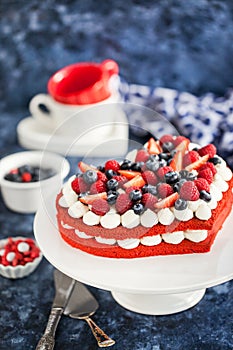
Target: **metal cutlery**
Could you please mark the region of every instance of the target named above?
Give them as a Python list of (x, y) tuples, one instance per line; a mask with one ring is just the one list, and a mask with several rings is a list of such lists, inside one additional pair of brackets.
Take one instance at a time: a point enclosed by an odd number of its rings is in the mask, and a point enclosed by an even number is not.
[(73, 291), (66, 306), (64, 310), (64, 315), (68, 315), (72, 318), (85, 320), (90, 327), (92, 332), (96, 339), (99, 347), (108, 347), (114, 345), (115, 341), (106, 335), (104, 331), (90, 318), (95, 312), (98, 309), (99, 305), (97, 301), (87, 288), (80, 282), (76, 281)]

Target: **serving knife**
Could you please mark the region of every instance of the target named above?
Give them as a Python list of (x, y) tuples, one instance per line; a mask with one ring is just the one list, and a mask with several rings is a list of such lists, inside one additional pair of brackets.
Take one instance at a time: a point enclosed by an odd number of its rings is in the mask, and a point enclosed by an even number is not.
[(45, 331), (38, 344), (37, 345), (36, 350), (53, 350), (55, 343), (55, 334), (59, 321), (64, 310), (70, 297), (76, 282), (75, 280), (69, 277), (58, 270), (54, 270), (54, 277), (55, 289), (56, 291), (51, 310)]
[(96, 339), (99, 347), (108, 347), (114, 345), (115, 341), (108, 336), (107, 337), (106, 333), (89, 317), (95, 313), (99, 306), (98, 302), (88, 289), (80, 282), (76, 281), (75, 285), (66, 307), (65, 306), (64, 313), (65, 315), (69, 315), (72, 318), (85, 320), (90, 327), (92, 332)]

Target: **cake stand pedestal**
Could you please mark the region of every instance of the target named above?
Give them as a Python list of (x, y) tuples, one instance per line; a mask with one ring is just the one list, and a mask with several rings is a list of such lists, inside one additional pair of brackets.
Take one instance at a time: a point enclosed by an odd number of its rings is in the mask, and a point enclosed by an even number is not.
[(94, 256), (73, 248), (63, 241), (58, 231), (56, 221), (55, 196), (50, 196), (44, 200), (35, 217), (34, 224), (34, 233), (38, 244), (46, 259), (55, 267), (64, 273), (75, 279), (88, 285), (110, 291), (114, 299), (125, 308), (138, 313), (153, 315), (160, 315), (171, 314), (185, 310), (197, 304), (205, 294), (205, 289), (233, 279), (233, 236), (232, 232), (233, 220), (232, 212), (224, 224), (222, 231), (218, 233), (210, 253), (165, 256), (131, 259), (113, 259)]

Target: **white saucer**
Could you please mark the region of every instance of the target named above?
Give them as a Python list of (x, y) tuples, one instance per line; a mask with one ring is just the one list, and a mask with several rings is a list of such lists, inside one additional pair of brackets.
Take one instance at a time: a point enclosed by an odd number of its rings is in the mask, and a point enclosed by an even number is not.
[(58, 233), (56, 220), (55, 197), (51, 197), (43, 202), (35, 217), (34, 226), (34, 233), (39, 246), (47, 260), (58, 269), (75, 279), (92, 286), (112, 291), (112, 294), (116, 301), (126, 308), (140, 313), (156, 315), (169, 314), (187, 309), (198, 303), (203, 296), (206, 288), (225, 282), (233, 278), (233, 237), (232, 233), (233, 213), (227, 219), (221, 232), (219, 232), (210, 253), (152, 257), (133, 259), (113, 259), (94, 256), (73, 248), (64, 242)]
[(58, 128), (55, 133), (53, 133), (45, 127), (41, 125), (31, 116), (28, 117), (19, 122), (17, 129), (18, 140), (21, 146), (27, 149), (43, 150), (44, 149), (64, 155), (75, 156), (82, 156), (95, 147), (99, 143), (105, 141), (105, 142), (119, 140), (118, 147), (109, 148), (107, 147), (102, 147), (100, 152), (99, 148), (96, 155), (92, 154), (94, 156), (120, 156), (126, 153), (128, 148), (128, 121), (123, 111), (118, 113), (117, 122), (112, 124), (111, 129), (109, 127), (109, 124), (103, 125), (89, 131), (84, 135), (76, 140), (71, 136), (62, 134)]

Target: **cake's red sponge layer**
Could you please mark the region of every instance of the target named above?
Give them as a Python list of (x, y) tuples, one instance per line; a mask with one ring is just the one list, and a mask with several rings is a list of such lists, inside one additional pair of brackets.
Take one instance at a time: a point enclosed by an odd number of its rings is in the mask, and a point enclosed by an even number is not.
[[(62, 237), (67, 243), (73, 247), (77, 248), (94, 255), (113, 258), (134, 258), (150, 256), (179, 254), (200, 253), (208, 252), (210, 249), (218, 232), (221, 228), (226, 218), (231, 211), (233, 199), (232, 192), (233, 178), (229, 183), (229, 190), (223, 194), (223, 198), (219, 203), (217, 208), (212, 211), (212, 218), (204, 222), (194, 218), (186, 222), (176, 222), (169, 227), (159, 224), (148, 230), (141, 226), (134, 229), (127, 229), (121, 226), (111, 230), (105, 229), (99, 225), (93, 227), (85, 225), (81, 219), (74, 219), (69, 216), (66, 209), (59, 206), (58, 201), (61, 195), (60, 193), (57, 198), (57, 217), (59, 230)], [(156, 246), (151, 247), (140, 245), (136, 248), (128, 250), (122, 248), (116, 245), (112, 246), (98, 243), (94, 238), (86, 239), (81, 239), (75, 234), (74, 230), (66, 229), (61, 225), (61, 221), (79, 230), (88, 234), (108, 238), (124, 239), (129, 238), (141, 238), (142, 236), (160, 234), (168, 232), (190, 230), (208, 230), (208, 237), (204, 241), (197, 243), (192, 242), (185, 239), (180, 244), (174, 245), (163, 242)]]

